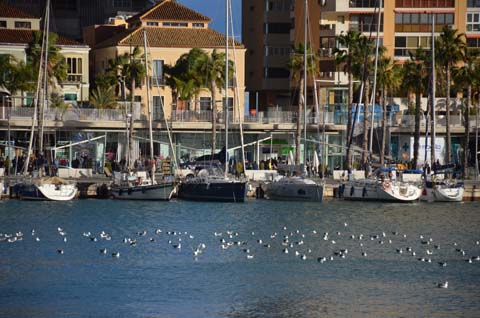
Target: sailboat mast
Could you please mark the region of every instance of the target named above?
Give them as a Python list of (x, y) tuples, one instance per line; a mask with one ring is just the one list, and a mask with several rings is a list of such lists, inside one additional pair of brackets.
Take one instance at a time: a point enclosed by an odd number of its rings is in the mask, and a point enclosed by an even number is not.
[[(28, 169), (30, 161), (31, 156), (33, 151), (33, 142), (35, 131), (35, 126), (40, 119), (38, 118), (38, 114), (40, 98), (44, 99), (40, 94), (40, 89), (41, 91), (43, 77), (42, 68), (46, 62), (44, 59), (49, 56), (47, 54), (43, 54), (44, 51), (47, 51), (48, 44), (45, 40), (45, 35), (48, 34), (49, 26), (49, 14), (50, 0), (47, 0), (45, 11), (45, 20), (43, 32), (41, 51), (42, 52), (40, 57), (39, 70), (37, 81), (37, 88), (35, 97), (33, 115), (29, 141), (26, 160), (25, 161), (23, 171), (23, 175), (26, 176), (28, 175)], [(42, 126), (43, 124), (43, 115), (42, 116)], [(42, 109), (41, 114), (44, 114)], [(39, 124), (41, 126), (39, 121), (38, 125)], [(43, 129), (42, 134), (43, 136)]]
[(150, 157), (151, 179), (153, 184), (155, 180), (155, 160), (154, 153), (153, 138), (152, 115), (151, 95), (150, 88), (149, 68), (147, 46), (147, 37), (146, 30), (144, 27), (143, 31), (144, 47), (144, 54), (146, 73), (146, 81), (147, 101), (148, 115), (149, 131), (150, 153)]
[(229, 0), (226, 0), (226, 12), (225, 10), (226, 18), (226, 24), (225, 22), (226, 30), (226, 34), (225, 57), (225, 100), (224, 104), (225, 118), (225, 157), (224, 172), (224, 176), (227, 177), (228, 171), (228, 126), (229, 112), (228, 97), (229, 81), (228, 83), (229, 75), (229, 65), (228, 61), (229, 53), (229, 37), (228, 39), (229, 33)]
[(304, 105), (304, 123), (303, 128), (304, 150), (304, 156), (303, 160), (304, 164), (304, 169), (306, 172), (307, 149), (307, 113), (306, 108), (307, 110), (307, 41), (308, 19), (308, 0), (305, 0), (304, 5), (304, 89), (304, 97), (303, 101)]
[(431, 113), (432, 118), (431, 121), (431, 162), (433, 167), (435, 160), (435, 146), (436, 132), (435, 127), (436, 123), (435, 116), (435, 89), (436, 83), (435, 60), (435, 34), (434, 36), (435, 30), (435, 15), (436, 14), (432, 13), (432, 46), (431, 44), (432, 50), (432, 84), (431, 91), (432, 89), (431, 104), (431, 108), (432, 106)]
[[(372, 106), (370, 125), (371, 125), (370, 130), (369, 151), (369, 155), (372, 156), (373, 140), (374, 123), (375, 105), (375, 98), (377, 79), (378, 60), (379, 50), (380, 34), (381, 22), (381, 18), (382, 0), (379, 0), (379, 4), (377, 31), (375, 58), (374, 74), (373, 85), (372, 93), (370, 102)], [(365, 106), (368, 107), (368, 105)]]

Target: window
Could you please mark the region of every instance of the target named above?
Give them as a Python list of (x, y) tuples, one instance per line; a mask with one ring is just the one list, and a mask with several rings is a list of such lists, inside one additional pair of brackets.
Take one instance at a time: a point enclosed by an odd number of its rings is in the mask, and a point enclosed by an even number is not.
[[(228, 100), (228, 108), (229, 110), (233, 110), (234, 102), (234, 101), (233, 97), (229, 97)], [(225, 98), (222, 98), (222, 104), (224, 110), (225, 108)]]
[(410, 52), (414, 52), (417, 48), (421, 47), (428, 50), (431, 46), (431, 38), (428, 36), (396, 36), (395, 39), (395, 51), (394, 55), (399, 56), (408, 57)]
[(470, 8), (480, 8), (480, 0), (468, 0), (467, 3), (467, 7)]
[(7, 26), (7, 25), (6, 21), (2, 20), (1, 22), (0, 20), (0, 28), (6, 28)]
[(279, 68), (271, 67), (269, 68), (265, 68), (265, 78), (289, 78), (290, 74), (290, 72), (289, 70), (284, 68)]
[(467, 22), (466, 29), (469, 33), (470, 32), (480, 31), (480, 13), (476, 12), (478, 13), (467, 13)]
[(266, 11), (290, 11), (292, 1), (290, 0), (267, 0), (266, 3)]
[(67, 65), (67, 82), (81, 82), (82, 80), (82, 59), (80, 58), (76, 58), (68, 57), (67, 59), (66, 57)]
[(146, 25), (149, 26), (158, 26), (159, 25), (158, 22), (147, 21)]
[(451, 8), (455, 7), (455, 0), (396, 0), (395, 5), (398, 8)]
[(192, 23), (192, 27), (197, 28), (204, 28), (204, 23)]
[(130, 8), (132, 5), (132, 1), (130, 0), (113, 0), (113, 7), (116, 8)]
[(67, 101), (77, 101), (77, 94), (67, 93), (64, 96), (64, 100)]
[(164, 96), (153, 96), (153, 100), (152, 119), (155, 120), (159, 120), (163, 119), (163, 112)]
[(288, 34), (290, 33), (291, 25), (290, 23), (266, 23), (265, 26), (265, 34)]
[[(426, 13), (395, 13), (395, 32), (431, 32), (432, 26), (432, 14)], [(453, 25), (454, 21), (454, 13), (435, 13), (435, 25), (437, 30), (441, 30), (445, 26)]]
[(163, 22), (162, 24), (163, 26), (172, 27), (187, 27), (188, 25), (188, 23), (180, 22)]
[[(354, 31), (365, 32), (370, 32), (370, 30), (375, 31), (377, 30), (377, 21), (378, 17), (376, 15), (370, 14), (357, 14), (351, 16), (350, 30)], [(380, 27), (380, 32), (383, 32), (383, 20), (382, 18), (382, 23)]]
[(373, 8), (377, 6), (377, 0), (350, 0), (349, 3), (349, 7), (352, 8)]
[(31, 22), (19, 21), (15, 21), (15, 28), (20, 29), (31, 29)]
[(153, 74), (152, 75), (152, 83), (155, 87), (156, 86), (164, 85), (164, 76), (163, 72), (164, 64), (164, 60), (153, 60), (152, 69)]
[(59, 10), (75, 10), (77, 9), (76, 5), (76, 1), (66, 0), (53, 0), (53, 2), (52, 4), (54, 9)]
[(333, 54), (333, 50), (336, 46), (336, 38), (334, 37), (320, 37), (320, 45), (319, 52), (321, 56), (326, 57), (331, 57)]
[(200, 110), (210, 110), (211, 108), (211, 97), (200, 97)]
[(265, 48), (265, 52), (266, 56), (289, 56), (291, 51), (290, 47), (282, 47), (266, 46)]

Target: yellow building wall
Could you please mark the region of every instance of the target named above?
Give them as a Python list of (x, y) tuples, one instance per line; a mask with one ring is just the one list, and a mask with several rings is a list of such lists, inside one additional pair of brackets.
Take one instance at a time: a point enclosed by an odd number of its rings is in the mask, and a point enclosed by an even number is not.
[[(237, 88), (238, 92), (238, 102), (235, 100), (235, 105), (241, 105), (233, 108), (237, 110), (240, 109), (240, 114), (243, 118), (243, 114), (245, 83), (245, 76), (244, 72), (245, 66), (245, 49), (237, 49), (235, 51), (235, 57), (232, 48), (229, 52), (230, 59), (236, 63)], [(110, 48), (98, 49), (93, 51), (95, 67), (95, 75), (103, 73), (108, 66), (108, 60), (130, 52), (130, 47), (108, 47)], [(181, 55), (189, 52), (191, 48), (150, 48), (148, 54), (148, 58), (150, 62), (154, 60), (163, 60), (165, 65), (169, 65), (173, 66)], [(166, 117), (169, 119), (171, 115), (173, 101), (171, 89), (167, 85), (161, 86), (151, 86), (151, 96), (163, 96)], [(147, 105), (147, 95), (145, 81), (140, 88), (135, 88), (134, 96), (141, 96), (141, 111), (145, 116), (148, 112)], [(217, 90), (216, 94), (217, 104), (217, 109), (221, 112), (222, 105), (221, 101), (224, 96), (224, 91)], [(210, 90), (205, 89), (200, 92), (199, 97), (211, 97)], [(235, 93), (233, 89), (229, 89), (229, 97), (235, 97)], [(211, 53), (214, 49), (204, 49), (207, 53)], [(149, 75), (152, 76), (152, 69), (150, 66)], [(224, 52), (224, 49), (216, 49), (220, 52)], [(191, 105), (192, 109), (196, 105)], [(142, 54), (143, 56), (143, 49), (141, 48)], [(197, 107), (200, 107), (198, 102)]]

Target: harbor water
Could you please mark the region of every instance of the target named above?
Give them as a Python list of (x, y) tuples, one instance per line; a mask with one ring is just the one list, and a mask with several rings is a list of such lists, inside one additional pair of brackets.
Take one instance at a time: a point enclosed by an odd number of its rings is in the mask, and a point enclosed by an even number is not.
[[(0, 317), (379, 317), (478, 317), (480, 312), (480, 251), (480, 202), (451, 204), (420, 203), (410, 204), (362, 203), (333, 200), (320, 203), (278, 202), (262, 200), (252, 200), (242, 204), (173, 201), (167, 202), (125, 202), (106, 200), (81, 200), (69, 202), (32, 202), (9, 200), (0, 203)], [(447, 282), (449, 288), (439, 288), (438, 284)]]

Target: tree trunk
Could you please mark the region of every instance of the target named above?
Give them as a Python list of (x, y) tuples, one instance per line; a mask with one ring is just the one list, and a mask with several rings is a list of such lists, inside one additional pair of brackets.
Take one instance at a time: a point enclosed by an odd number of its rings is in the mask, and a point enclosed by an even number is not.
[[(297, 165), (301, 164), (300, 163), (301, 143), (302, 126), (303, 106), (305, 102), (305, 98), (303, 95), (304, 78), (302, 76), (299, 83), (299, 94), (298, 107), (297, 114), (298, 112), (297, 119), (296, 141), (295, 163)], [(304, 117), (303, 120), (307, 120)]]
[(370, 97), (369, 96), (370, 84), (368, 78), (368, 76), (366, 76), (365, 84), (364, 107), (364, 117), (363, 124), (364, 122), (363, 139), (363, 144), (362, 161), (362, 165), (365, 169), (368, 159), (369, 155), (368, 151), (369, 141), (369, 123), (373, 125), (373, 123), (370, 123), (369, 119), (370, 113), (368, 106), (369, 106), (369, 101)]
[(212, 155), (215, 154), (216, 150), (216, 129), (217, 115), (216, 94), (216, 85), (213, 79), (210, 83), (212, 104)]
[(387, 95), (385, 92), (385, 88), (383, 88), (382, 91), (381, 95), (382, 105), (383, 114), (382, 121), (382, 136), (380, 154), (380, 163), (382, 167), (385, 162), (385, 149), (386, 143), (387, 123), (387, 108), (386, 101)]
[(446, 118), (446, 144), (445, 142), (446, 148), (446, 155), (445, 161), (446, 165), (452, 161), (451, 154), (451, 142), (450, 121), (450, 80), (451, 76), (450, 71), (450, 65), (447, 65), (446, 74), (446, 100), (445, 104), (446, 114), (445, 120)]
[(353, 138), (353, 133), (352, 128), (353, 122), (352, 124), (353, 118), (352, 110), (353, 102), (353, 77), (349, 66), (348, 69), (348, 90), (347, 113), (347, 151), (346, 156), (345, 169), (348, 169), (352, 164), (352, 153), (351, 149), (348, 144), (351, 138)]
[(469, 141), (470, 119), (470, 114), (471, 102), (472, 86), (468, 84), (467, 91), (467, 106), (465, 114), (465, 141), (464, 146), (463, 171), (463, 175), (464, 179), (467, 178), (468, 166)]
[(421, 93), (419, 89), (417, 89), (415, 93), (415, 115), (414, 140), (413, 159), (412, 166), (415, 170), (417, 167), (419, 155), (419, 150), (420, 130), (421, 108)]

